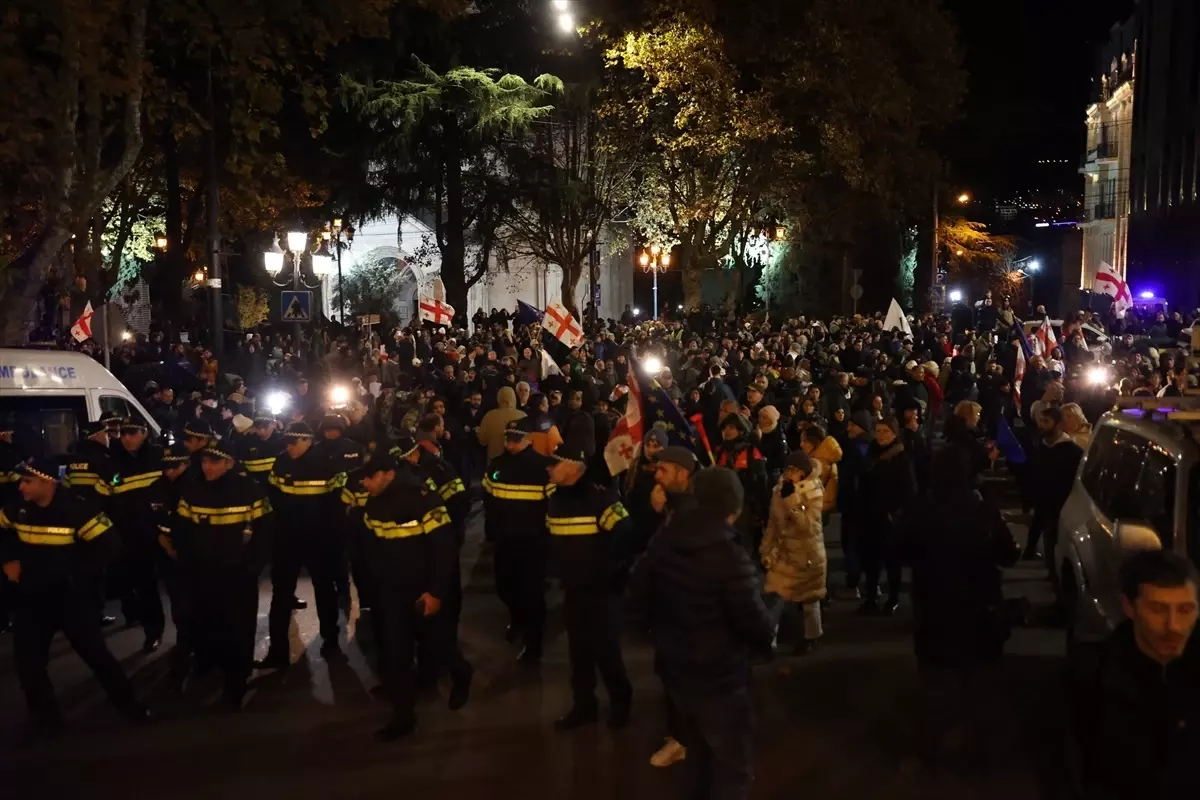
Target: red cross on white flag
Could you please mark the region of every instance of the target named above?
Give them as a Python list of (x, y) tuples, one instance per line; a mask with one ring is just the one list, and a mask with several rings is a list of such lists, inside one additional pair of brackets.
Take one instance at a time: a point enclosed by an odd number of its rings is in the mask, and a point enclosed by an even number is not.
[(422, 320), (430, 321), (437, 325), (444, 325), (451, 322), (455, 313), (455, 309), (444, 301), (426, 297), (421, 297), (419, 305), (419, 315)]
[(547, 307), (542, 319), (542, 327), (548, 330), (560, 341), (568, 347), (573, 348), (583, 339), (583, 331), (572, 315), (561, 303), (552, 302)]
[(1123, 280), (1113, 267), (1103, 261), (1098, 268), (1093, 288), (1094, 292), (1114, 297), (1113, 309), (1116, 314), (1121, 315), (1133, 305), (1131, 293), (1129, 291), (1127, 282)]
[(92, 337), (92, 330), (91, 321), (94, 314), (90, 301), (88, 301), (84, 310), (81, 315), (72, 327), (70, 331), (74, 339), (79, 342), (83, 342)]

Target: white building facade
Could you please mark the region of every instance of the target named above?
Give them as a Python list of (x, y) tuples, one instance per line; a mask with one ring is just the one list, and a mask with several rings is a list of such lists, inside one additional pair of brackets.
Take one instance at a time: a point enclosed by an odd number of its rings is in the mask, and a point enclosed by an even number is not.
[[(407, 325), (417, 314), (417, 304), (421, 296), (433, 296), (440, 273), (440, 257), (433, 239), (433, 230), (415, 216), (389, 216), (364, 222), (355, 233), (353, 245), (342, 254), (342, 271), (347, 277), (361, 264), (393, 258), (401, 274), (400, 290), (393, 303), (402, 325)], [(528, 258), (513, 258), (504, 263), (494, 254), (486, 274), (468, 292), (468, 309), (455, 309), (471, 317), (479, 307), (488, 313), (494, 308), (515, 309), (518, 299), (542, 311), (549, 303), (562, 300), (562, 269), (557, 265), (545, 265)], [(617, 318), (625, 306), (633, 302), (633, 268), (628, 252), (602, 256), (597, 283), (601, 316)], [(588, 300), (590, 288), (586, 266), (575, 291), (576, 307), (582, 311)], [(601, 253), (609, 251), (602, 234)]]
[(1136, 50), (1136, 42), (1127, 35), (1123, 27), (1117, 26), (1102, 56), (1104, 72), (1099, 76), (1098, 97), (1086, 112), (1087, 134), (1087, 149), (1079, 171), (1084, 177), (1084, 220), (1080, 226), (1083, 234), (1080, 288), (1092, 290), (1097, 270), (1101, 263), (1109, 263), (1123, 278), (1126, 274), (1130, 205), (1129, 179), (1131, 162)]

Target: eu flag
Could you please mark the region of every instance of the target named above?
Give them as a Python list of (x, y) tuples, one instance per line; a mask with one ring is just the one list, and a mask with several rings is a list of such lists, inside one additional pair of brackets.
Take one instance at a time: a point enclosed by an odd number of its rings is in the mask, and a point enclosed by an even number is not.
[(1026, 463), (1027, 457), (1021, 445), (1002, 414), (1000, 418), (997, 430), (996, 446), (1009, 464), (1020, 465)]
[(706, 448), (697, 436), (694, 428), (678, 406), (654, 378), (647, 376), (631, 350), (627, 355), (631, 370), (636, 374), (644, 404), (643, 415), (646, 431), (656, 424), (666, 429), (669, 443), (690, 449), (697, 457), (702, 465), (709, 462)]

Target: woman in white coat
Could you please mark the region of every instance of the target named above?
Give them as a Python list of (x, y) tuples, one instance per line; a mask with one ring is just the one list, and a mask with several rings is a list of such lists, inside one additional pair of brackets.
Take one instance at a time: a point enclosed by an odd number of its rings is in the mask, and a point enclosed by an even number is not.
[(769, 521), (761, 546), (762, 562), (767, 571), (765, 583), (766, 602), (777, 629), (785, 609), (790, 605), (802, 605), (804, 622), (804, 640), (797, 650), (798, 655), (811, 651), (822, 634), (820, 601), (826, 596), (827, 563), (822, 524), (823, 491), (819, 465), (805, 452), (798, 450), (789, 454), (784, 471), (772, 494)]

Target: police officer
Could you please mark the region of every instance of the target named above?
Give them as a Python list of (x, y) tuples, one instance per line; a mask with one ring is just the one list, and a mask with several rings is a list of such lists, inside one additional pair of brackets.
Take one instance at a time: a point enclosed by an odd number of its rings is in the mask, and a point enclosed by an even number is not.
[(186, 482), (168, 531), (190, 602), (188, 624), (198, 660), (221, 667), (225, 677), (224, 700), (232, 709), (241, 709), (247, 697), (247, 682), (252, 671), (258, 603), (258, 579), (270, 553), (271, 506), (260, 486), (251, 478), (237, 471), (234, 456), (213, 442), (201, 454), (200, 476)]
[(140, 623), (145, 634), (143, 652), (151, 653), (160, 647), (165, 625), (165, 618), (158, 586), (158, 563), (162, 554), (157, 542), (157, 531), (150, 506), (150, 488), (162, 474), (162, 449), (147, 441), (148, 431), (145, 423), (128, 417), (121, 423), (116, 478), (112, 488), (111, 508), (123, 545), (119, 565), (119, 577), (122, 607), (127, 627)]
[(96, 505), (58, 486), (58, 465), (51, 459), (40, 458), (17, 467), (19, 500), (0, 510), (0, 564), (7, 579), (17, 584), (21, 600), (15, 626), (15, 651), (18, 675), (35, 726), (34, 735), (54, 735), (62, 729), (62, 718), (46, 669), (53, 635), (60, 630), (96, 676), (114, 704), (134, 720), (146, 719), (148, 713), (136, 703), (131, 685), (104, 642), (95, 608), (95, 598), (103, 566), (118, 552), (119, 544), (110, 519)]
[(274, 416), (266, 412), (260, 412), (255, 415), (251, 429), (248, 435), (241, 438), (235, 454), (242, 466), (250, 476), (259, 481), (262, 486), (266, 486), (276, 458), (286, 449), (283, 438), (278, 431), (278, 425)]
[(469, 686), (473, 671), (461, 651), (457, 633), (462, 600), (461, 587), (460, 556), (466, 517), (469, 507), (461, 482), (447, 463), (420, 442), (406, 436), (400, 436), (392, 451), (420, 478), (424, 478), (424, 486), (438, 498), (449, 513), (454, 545), (454, 552), (445, 594), (441, 595), (442, 609), (436, 620), (431, 620), (418, 655), (419, 682), (423, 684), (435, 684), (443, 668), (450, 673), (455, 686), (465, 693)]
[(524, 646), (517, 660), (524, 664), (536, 666), (541, 660), (546, 611), (545, 594), (547, 532), (546, 523), (547, 499), (557, 487), (548, 481), (548, 470), (555, 462), (532, 448), (533, 421), (527, 417), (508, 423), (505, 432), (505, 450), (488, 464), (483, 480), (485, 537), (494, 544), (495, 574), (497, 593), (509, 611), (511, 621), (505, 636), (511, 641), (520, 636)]
[(594, 434), (591, 420), (581, 415), (573, 421), (555, 455), (558, 462), (549, 469), (550, 480), (559, 487), (548, 499), (547, 518), (551, 559), (564, 590), (564, 602), (572, 678), (573, 707), (554, 726), (559, 730), (569, 730), (593, 723), (599, 718), (595, 691), (597, 670), (605, 683), (610, 702), (609, 727), (618, 729), (626, 725), (630, 715), (632, 689), (622, 660), (618, 614), (619, 595), (615, 590), (616, 564), (614, 543), (626, 538), (624, 529), (628, 514), (612, 489), (600, 487), (586, 480), (587, 464), (594, 452)]
[[(413, 471), (398, 464), (389, 454), (376, 454), (363, 471), (362, 485), (369, 496), (364, 507), (363, 524), (371, 534), (369, 563), (374, 570), (378, 595), (379, 675), (392, 706), (391, 721), (375, 735), (380, 741), (394, 741), (410, 734), (415, 728), (415, 680), (413, 664), (418, 636), (429, 634), (430, 623), (442, 612), (442, 601), (448, 591), (456, 548), (449, 515), (436, 494), (430, 491)], [(462, 707), (468, 699), (469, 682), (456, 681), (448, 702), (452, 711)]]
[[(25, 458), (13, 442), (14, 431), (11, 423), (0, 420), (0, 509), (19, 499), (18, 486), (19, 478), (16, 469)], [(0, 572), (0, 634), (9, 629), (12, 612), (15, 608), (15, 587)]]
[(175, 512), (184, 490), (193, 456), (182, 443), (176, 443), (164, 451), (161, 459), (162, 475), (151, 487), (148, 493), (157, 533), (157, 543), (161, 549), (160, 568), (170, 602), (171, 619), (176, 629), (176, 644), (170, 654), (170, 681), (177, 691), (182, 691), (187, 676), (190, 657), (194, 647), (189, 623), (191, 612), (191, 599), (180, 571), (177, 552), (172, 539)]
[(193, 466), (200, 466), (201, 452), (215, 439), (211, 425), (205, 420), (201, 418), (196, 418), (186, 422), (182, 430), (182, 442), (193, 458)]
[(256, 665), (261, 668), (286, 668), (290, 663), (288, 630), (290, 626), (294, 594), (300, 569), (306, 567), (313, 585), (322, 639), (321, 654), (328, 657), (339, 653), (339, 614), (335, 585), (338, 539), (336, 534), (342, 511), (338, 503), (346, 478), (314, 444), (314, 433), (307, 423), (293, 422), (285, 430), (286, 451), (276, 458), (269, 480), (269, 495), (277, 518), (272, 559), (272, 598), (269, 616), (270, 646), (267, 655)]
[(70, 456), (63, 485), (84, 496), (98, 497), (105, 500), (112, 495), (112, 486), (117, 473), (117, 465), (110, 444), (106, 425), (98, 421), (83, 423), (80, 427), (83, 438), (78, 443), (75, 453)]
[[(321, 439), (317, 447), (330, 462), (336, 470), (348, 475), (362, 467), (366, 459), (366, 445), (346, 436), (346, 419), (338, 414), (327, 414), (322, 420), (320, 427)], [(350, 578), (347, 554), (353, 534), (345, 517), (340, 514), (338, 518), (335, 572), (335, 583), (341, 608), (349, 614), (350, 606)]]
[(102, 413), (99, 421), (105, 425), (110, 441), (110, 445), (115, 449), (120, 437), (120, 428), (123, 421), (123, 417), (115, 411), (107, 411)]

